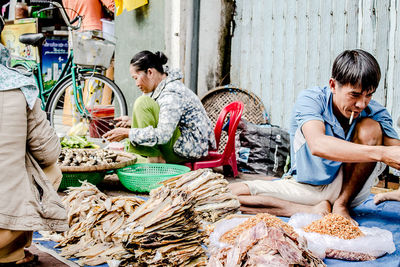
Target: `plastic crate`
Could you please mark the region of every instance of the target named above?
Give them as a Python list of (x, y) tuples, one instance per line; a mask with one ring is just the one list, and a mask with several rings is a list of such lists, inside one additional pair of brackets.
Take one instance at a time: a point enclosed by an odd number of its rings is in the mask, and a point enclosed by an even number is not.
[(101, 34), (95, 34), (97, 32), (87, 31), (85, 32), (73, 32), (72, 37), (74, 56), (73, 60), (75, 64), (79, 65), (88, 66), (101, 66), (107, 69), (110, 65), (111, 61), (115, 48), (115, 44), (109, 40), (104, 40)]
[(59, 187), (59, 190), (64, 190), (68, 188), (69, 187), (77, 187), (81, 186), (81, 181), (86, 181), (94, 185), (96, 185), (104, 180), (106, 173), (105, 171), (101, 172), (75, 172), (67, 173), (63, 172), (63, 176)]
[(190, 168), (182, 165), (171, 164), (153, 163), (139, 163), (122, 168), (117, 170), (117, 174), (121, 182), (128, 190), (136, 192), (150, 192), (151, 190), (161, 186), (159, 183), (171, 177), (186, 173), (190, 171)]

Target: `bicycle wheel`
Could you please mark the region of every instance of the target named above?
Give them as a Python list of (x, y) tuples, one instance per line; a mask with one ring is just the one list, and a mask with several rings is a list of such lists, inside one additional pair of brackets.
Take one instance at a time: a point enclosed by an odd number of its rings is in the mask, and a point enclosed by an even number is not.
[(72, 77), (55, 88), (52, 94), (50, 95), (46, 109), (50, 123), (56, 131), (59, 137), (67, 135), (77, 135), (86, 136), (88, 140), (93, 141), (98, 144), (101, 142), (103, 134), (113, 128), (114, 119), (127, 114), (127, 106), (126, 101), (121, 91), (116, 84), (106, 77), (100, 74), (88, 73), (79, 73), (76, 82), (77, 86), (81, 86), (83, 93), (82, 98), (86, 112), (82, 113), (78, 111), (77, 105), (74, 96), (72, 84)]

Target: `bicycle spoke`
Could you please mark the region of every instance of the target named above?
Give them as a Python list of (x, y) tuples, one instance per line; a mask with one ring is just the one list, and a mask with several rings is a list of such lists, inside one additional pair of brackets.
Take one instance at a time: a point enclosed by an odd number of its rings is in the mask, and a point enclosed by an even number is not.
[[(59, 136), (75, 133), (83, 134), (89, 139), (91, 139), (98, 143), (101, 143), (103, 134), (114, 127), (108, 124), (113, 122), (115, 118), (127, 114), (126, 109), (126, 103), (122, 94), (115, 84), (103, 76), (96, 74), (92, 75), (88, 74), (80, 76), (76, 86), (82, 86), (83, 90), (77, 90), (82, 93), (83, 104), (86, 109), (85, 113), (79, 112), (73, 94), (72, 85), (72, 81), (65, 82), (57, 91), (51, 98), (48, 109), (50, 122), (54, 127)], [(108, 91), (107, 97), (109, 105), (100, 105), (105, 102), (103, 100), (105, 88), (109, 88), (111, 95)]]

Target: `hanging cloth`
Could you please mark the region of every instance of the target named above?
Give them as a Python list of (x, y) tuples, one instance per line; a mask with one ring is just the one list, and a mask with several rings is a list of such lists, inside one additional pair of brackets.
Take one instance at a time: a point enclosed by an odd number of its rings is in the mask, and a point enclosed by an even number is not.
[(148, 0), (115, 0), (116, 16), (120, 15), (123, 11), (125, 9), (128, 11), (138, 8), (147, 4), (148, 4)]
[(27, 103), (30, 109), (32, 109), (37, 99), (39, 92), (36, 83), (32, 74), (27, 72), (10, 67), (11, 58), (9, 50), (4, 46), (0, 43), (0, 91), (3, 91), (16, 89), (20, 88), (24, 95)]

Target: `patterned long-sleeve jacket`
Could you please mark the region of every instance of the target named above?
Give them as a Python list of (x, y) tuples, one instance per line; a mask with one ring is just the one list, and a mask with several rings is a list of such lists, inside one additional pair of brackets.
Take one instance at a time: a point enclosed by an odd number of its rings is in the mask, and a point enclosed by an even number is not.
[(151, 126), (144, 128), (132, 128), (129, 134), (129, 138), (132, 143), (136, 145), (153, 146), (167, 143), (171, 138), (176, 127), (178, 126), (181, 132), (181, 136), (177, 140), (174, 145), (174, 152), (180, 156), (191, 159), (197, 159), (207, 155), (210, 147), (215, 149), (216, 145), (212, 124), (201, 102), (197, 96), (180, 81), (183, 75), (179, 72), (169, 72), (167, 78), (161, 81), (160, 83), (150, 96), (159, 104), (160, 108), (159, 121), (156, 129)]

